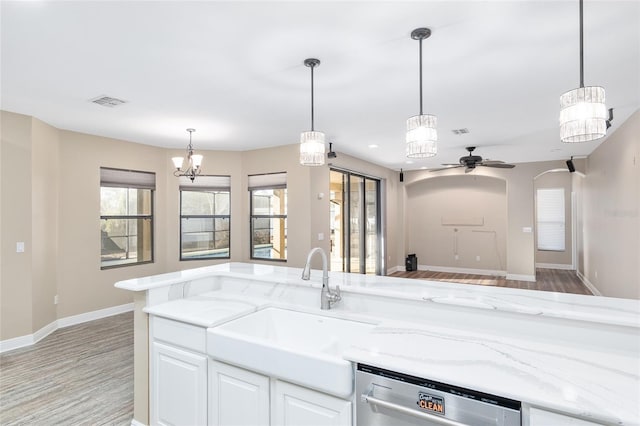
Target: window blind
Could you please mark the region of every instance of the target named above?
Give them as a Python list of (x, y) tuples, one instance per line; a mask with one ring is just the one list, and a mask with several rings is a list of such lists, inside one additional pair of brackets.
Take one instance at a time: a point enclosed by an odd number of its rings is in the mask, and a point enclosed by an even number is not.
[(285, 171), (280, 173), (275, 173), (255, 175), (248, 175), (248, 190), (266, 189), (287, 188), (287, 175)]
[(538, 250), (560, 251), (565, 251), (565, 211), (564, 188), (550, 188), (548, 189), (538, 189), (536, 201), (537, 227), (537, 246)]
[(230, 176), (216, 175), (198, 175), (193, 182), (187, 177), (183, 176), (179, 178), (180, 190), (194, 190), (217, 191), (229, 191), (231, 181)]
[(124, 187), (155, 190), (155, 173), (111, 168), (101, 167), (100, 170), (100, 185), (106, 187)]

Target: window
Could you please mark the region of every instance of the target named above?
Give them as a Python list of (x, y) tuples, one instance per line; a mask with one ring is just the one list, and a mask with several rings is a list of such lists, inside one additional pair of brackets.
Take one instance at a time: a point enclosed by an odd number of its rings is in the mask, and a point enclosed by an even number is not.
[(155, 173), (105, 168), (100, 168), (101, 179), (100, 184), (101, 269), (120, 266), (153, 262), (153, 193), (155, 189)]
[(537, 216), (537, 250), (560, 251), (565, 251), (565, 213), (564, 188), (552, 188), (550, 189), (537, 189), (537, 196), (536, 210)]
[(205, 259), (230, 258), (230, 176), (198, 176), (193, 183), (187, 178), (181, 178), (180, 193), (180, 260), (194, 260)]
[(287, 260), (287, 200), (286, 173), (275, 173), (271, 174), (249, 176), (249, 180), (251, 223), (251, 259)]

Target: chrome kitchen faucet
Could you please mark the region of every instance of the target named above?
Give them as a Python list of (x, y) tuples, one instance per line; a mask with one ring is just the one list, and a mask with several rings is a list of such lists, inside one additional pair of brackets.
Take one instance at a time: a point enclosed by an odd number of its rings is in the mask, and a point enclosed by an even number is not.
[(329, 289), (328, 280), (328, 266), (326, 254), (322, 248), (316, 247), (309, 252), (302, 275), (303, 280), (310, 280), (310, 264), (313, 256), (317, 251), (321, 254), (323, 266), (321, 297), (321, 309), (326, 310), (330, 309), (332, 304), (341, 300), (340, 288), (337, 285), (335, 292)]

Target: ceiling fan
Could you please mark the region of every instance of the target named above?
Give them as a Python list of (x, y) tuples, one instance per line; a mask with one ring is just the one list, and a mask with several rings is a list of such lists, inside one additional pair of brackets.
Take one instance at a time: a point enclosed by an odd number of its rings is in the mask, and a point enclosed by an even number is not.
[(497, 168), (515, 168), (514, 164), (508, 164), (498, 160), (483, 160), (481, 156), (472, 154), (476, 147), (467, 147), (465, 148), (470, 154), (459, 159), (459, 164), (441, 164), (446, 167), (428, 170), (431, 172), (435, 172), (460, 167), (465, 167), (465, 173), (468, 173), (474, 170), (477, 166), (481, 166)]

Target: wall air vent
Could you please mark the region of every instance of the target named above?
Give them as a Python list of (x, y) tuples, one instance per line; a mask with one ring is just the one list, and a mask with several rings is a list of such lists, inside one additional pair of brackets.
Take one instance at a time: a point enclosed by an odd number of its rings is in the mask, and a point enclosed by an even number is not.
[(127, 102), (127, 101), (104, 95), (103, 95), (96, 98), (89, 100), (92, 102), (99, 105), (111, 108), (121, 105)]
[(470, 131), (466, 128), (462, 128), (460, 129), (453, 129), (452, 132), (457, 135), (464, 134), (470, 133), (468, 132)]

